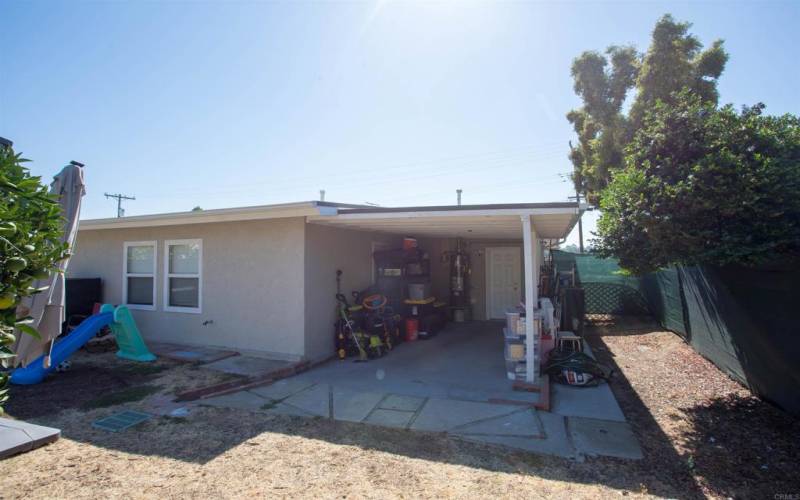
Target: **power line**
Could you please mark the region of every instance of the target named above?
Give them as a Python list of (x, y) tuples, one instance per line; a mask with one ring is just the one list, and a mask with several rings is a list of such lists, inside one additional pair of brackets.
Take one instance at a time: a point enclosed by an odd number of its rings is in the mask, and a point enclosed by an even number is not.
[[(537, 149), (529, 148), (512, 153), (506, 152), (496, 152), (404, 163), (397, 163), (384, 166), (342, 171), (338, 169), (329, 183), (325, 178), (327, 187), (348, 187), (360, 185), (373, 185), (383, 183), (389, 183), (393, 173), (395, 177), (415, 177), (420, 174), (427, 174), (423, 178), (444, 175), (451, 173), (481, 170), (488, 168), (499, 168), (547, 159), (561, 154), (562, 148), (556, 144)], [(320, 180), (320, 174), (310, 174), (280, 180), (270, 179), (262, 181), (217, 185), (216, 189), (203, 191), (201, 187), (190, 187), (171, 189), (168, 194), (173, 197), (194, 197), (198, 195), (217, 194), (233, 194), (252, 191), (256, 187), (268, 185), (270, 189), (281, 192), (295, 188), (303, 188), (308, 182)], [(149, 192), (145, 197), (149, 198), (162, 197), (157, 192)]]

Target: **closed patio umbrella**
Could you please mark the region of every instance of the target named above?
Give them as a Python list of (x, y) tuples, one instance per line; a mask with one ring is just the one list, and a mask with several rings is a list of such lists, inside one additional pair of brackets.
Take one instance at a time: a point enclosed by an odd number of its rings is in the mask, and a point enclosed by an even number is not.
[[(33, 318), (33, 327), (37, 328), (41, 336), (41, 341), (26, 334), (17, 332), (16, 353), (15, 364), (24, 366), (45, 352), (48, 353), (44, 361), (45, 367), (49, 367), (50, 361), (49, 355), (55, 340), (61, 332), (61, 326), (64, 320), (65, 295), (64, 276), (69, 259), (58, 262), (57, 269), (61, 272), (54, 272), (46, 279), (36, 281), (35, 288), (48, 287), (45, 291), (23, 299), (20, 307), (28, 309), (28, 315)], [(62, 241), (68, 243), (71, 254), (77, 234), (81, 200), (85, 192), (82, 165), (75, 161), (66, 166), (55, 176), (49, 193), (58, 195), (63, 217), (65, 220)]]

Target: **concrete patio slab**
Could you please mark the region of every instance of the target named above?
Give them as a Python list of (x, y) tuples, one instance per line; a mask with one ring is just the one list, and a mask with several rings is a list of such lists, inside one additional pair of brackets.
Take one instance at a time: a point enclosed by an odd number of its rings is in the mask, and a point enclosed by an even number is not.
[(414, 430), (419, 430), (437, 432), (446, 431), (478, 421), (510, 414), (520, 411), (520, 407), (512, 405), (503, 405), (453, 400), (430, 399), (422, 409), (410, 428)]
[(453, 433), (470, 435), (480, 434), (484, 435), (507, 436), (523, 436), (527, 437), (540, 438), (544, 437), (544, 433), (537, 417), (537, 413), (535, 409), (525, 408), (516, 412), (471, 423), (458, 427), (452, 430)]
[(312, 415), (330, 418), (330, 386), (327, 384), (320, 384), (308, 388), (284, 399), (281, 402), (286, 405), (292, 406)]
[(620, 422), (625, 422), (625, 417), (607, 383), (602, 383), (595, 387), (575, 387), (554, 383), (551, 389), (551, 412), (568, 417), (581, 417)]
[(0, 418), (0, 458), (3, 458), (34, 449), (59, 439), (61, 431), (59, 429), (32, 424), (22, 421)]
[[(638, 458), (641, 452), (608, 385), (604, 384), (594, 388), (579, 388), (553, 384), (553, 412), (538, 411), (528, 405), (538, 399), (538, 394), (513, 390), (505, 375), (501, 324), (489, 322), (451, 324), (431, 340), (399, 345), (389, 356), (355, 364), (351, 360), (330, 362), (272, 384), (248, 389), (241, 396), (229, 395), (230, 399), (212, 398), (215, 403), (271, 413), (323, 418), (432, 432), (446, 432), (457, 438), (537, 453), (580, 459), (585, 455), (603, 455)], [(248, 393), (262, 401), (254, 400)]]
[(273, 400), (282, 400), (294, 394), (304, 390), (316, 384), (307, 380), (303, 380), (297, 377), (291, 377), (293, 378), (283, 379), (268, 385), (252, 388), (248, 390), (262, 397)]
[(253, 378), (260, 378), (265, 377), (271, 373), (291, 366), (292, 362), (247, 356), (234, 356), (200, 366), (203, 368), (218, 371), (225, 373)]
[(371, 412), (364, 421), (366, 423), (388, 427), (393, 427), (406, 428), (415, 414), (415, 412), (396, 410), (382, 409), (378, 408)]
[(386, 395), (382, 393), (377, 393), (354, 391), (347, 389), (332, 388), (333, 410), (332, 419), (353, 422), (362, 422)]
[(307, 412), (299, 408), (286, 404), (274, 402), (273, 403), (267, 402), (263, 408), (264, 412), (280, 415), (297, 416), (310, 418), (319, 416)]
[(643, 455), (637, 440), (628, 423), (575, 417), (569, 417), (567, 425), (574, 445), (578, 452), (592, 456), (601, 455), (632, 459), (642, 459)]
[(393, 410), (400, 410), (414, 412), (418, 411), (425, 401), (425, 398), (410, 396), (406, 396), (391, 394), (382, 400), (378, 406), (379, 408)]
[(33, 441), (25, 432), (20, 429), (2, 426), (0, 429), (0, 457), (5, 457), (24, 452), (33, 449)]
[(200, 404), (209, 406), (234, 408), (254, 411), (261, 410), (264, 405), (269, 403), (270, 401), (256, 394), (246, 391), (241, 391), (234, 393), (208, 398), (201, 401)]
[(544, 438), (539, 438), (512, 436), (455, 434), (458, 438), (468, 441), (498, 445), (528, 452), (558, 456), (570, 459), (579, 458), (567, 435), (564, 417), (546, 412), (539, 412), (540, 420), (544, 429)]
[(538, 393), (514, 391), (506, 376), (502, 322), (451, 323), (430, 340), (400, 344), (387, 356), (364, 363), (354, 363), (352, 359), (331, 361), (294, 377), (298, 379), (319, 383), (329, 383), (334, 381), (337, 387), (366, 392), (377, 392), (420, 397), (483, 402), (507, 400), (534, 403), (538, 402)]
[(210, 363), (219, 360), (240, 355), (235, 351), (227, 350), (204, 346), (189, 346), (169, 343), (147, 342), (150, 349), (158, 356), (185, 362)]

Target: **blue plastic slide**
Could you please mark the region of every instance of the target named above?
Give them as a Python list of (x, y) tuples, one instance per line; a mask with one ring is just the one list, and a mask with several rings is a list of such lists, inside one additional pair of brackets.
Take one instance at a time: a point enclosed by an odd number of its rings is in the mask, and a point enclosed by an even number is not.
[(100, 313), (90, 316), (78, 325), (78, 327), (54, 345), (51, 354), (51, 364), (49, 368), (43, 366), (44, 355), (37, 358), (24, 367), (16, 368), (11, 375), (11, 382), (20, 385), (28, 385), (40, 383), (48, 374), (56, 370), (57, 366), (68, 358), (90, 340), (105, 326), (111, 326), (120, 349), (116, 356), (137, 361), (151, 361), (157, 359), (147, 349), (126, 306), (114, 307), (106, 304), (101, 309)]

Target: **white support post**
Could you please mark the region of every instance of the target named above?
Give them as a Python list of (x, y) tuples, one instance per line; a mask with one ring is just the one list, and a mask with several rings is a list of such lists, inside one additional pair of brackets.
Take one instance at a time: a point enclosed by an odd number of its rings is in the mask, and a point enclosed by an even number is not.
[(526, 330), (526, 379), (528, 383), (535, 383), (538, 375), (535, 369), (536, 343), (537, 331), (534, 312), (538, 302), (538, 259), (537, 251), (538, 239), (534, 231), (530, 215), (521, 216), (523, 237), (525, 296)]

